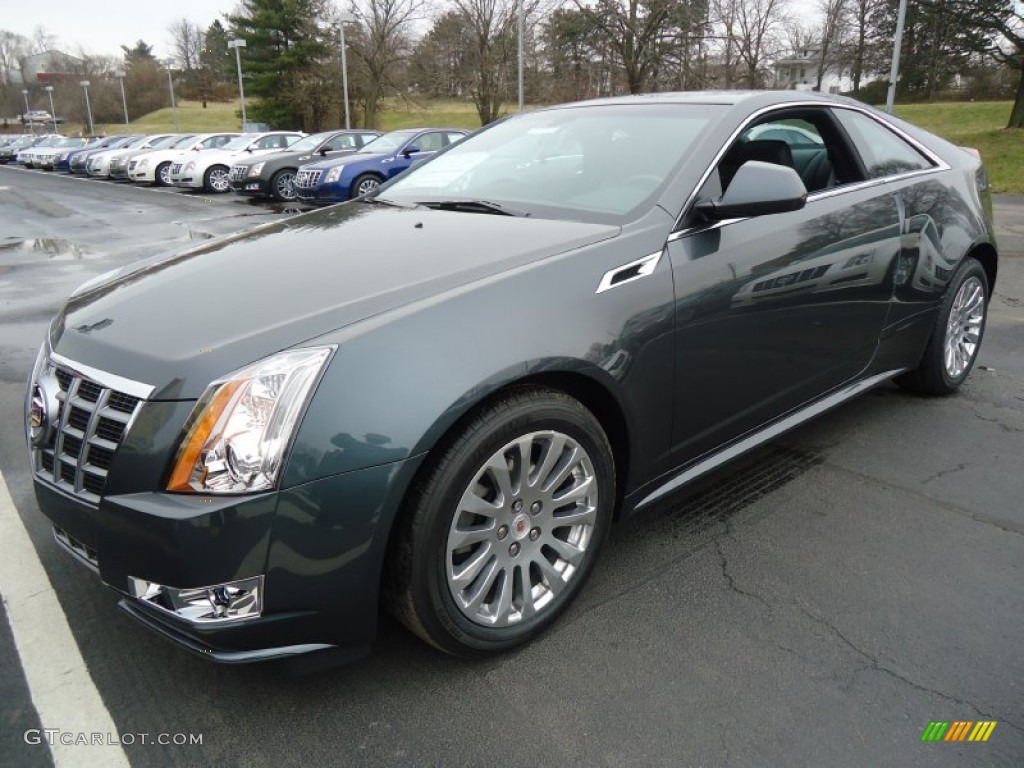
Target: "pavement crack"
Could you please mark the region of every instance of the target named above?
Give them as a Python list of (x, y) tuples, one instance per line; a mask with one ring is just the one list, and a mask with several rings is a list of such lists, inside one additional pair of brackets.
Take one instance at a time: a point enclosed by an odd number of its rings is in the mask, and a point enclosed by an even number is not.
[(727, 558), (722, 549), (721, 543), (723, 539), (731, 536), (731, 528), (727, 528), (726, 532), (721, 536), (717, 537), (713, 542), (715, 550), (718, 556), (721, 573), (726, 583), (728, 590), (756, 601), (766, 607), (769, 612), (773, 612), (774, 608), (768, 601), (761, 596), (755, 593), (747, 591), (737, 585), (734, 577), (729, 571)]
[(919, 691), (933, 695), (956, 704), (970, 709), (985, 719), (995, 720), (1019, 731), (1024, 731), (1022, 727), (1014, 722), (985, 711), (972, 702), (921, 684), (890, 668), (881, 663), (878, 658), (860, 647), (849, 638), (830, 621), (813, 613), (798, 601), (793, 603), (807, 618), (826, 629), (837, 639), (866, 662), (862, 667), (854, 672), (854, 676), (866, 671), (877, 671)]
[(969, 465), (969, 463), (960, 463), (953, 467), (940, 471), (922, 481), (922, 484), (926, 484), (947, 475), (965, 470)]

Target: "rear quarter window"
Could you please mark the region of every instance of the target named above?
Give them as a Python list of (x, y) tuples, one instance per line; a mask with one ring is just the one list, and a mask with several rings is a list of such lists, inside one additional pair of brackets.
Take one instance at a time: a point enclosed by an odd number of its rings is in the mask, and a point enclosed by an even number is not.
[(863, 161), (868, 178), (882, 178), (931, 168), (934, 164), (912, 145), (877, 121), (861, 113), (839, 108), (836, 112), (838, 118), (850, 136)]

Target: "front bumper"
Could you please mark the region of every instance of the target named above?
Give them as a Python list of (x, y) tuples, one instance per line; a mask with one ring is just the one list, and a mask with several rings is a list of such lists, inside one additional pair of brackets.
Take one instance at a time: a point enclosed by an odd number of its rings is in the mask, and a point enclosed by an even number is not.
[(240, 195), (265, 196), (269, 196), (271, 193), (268, 180), (261, 177), (247, 178), (237, 181), (233, 180), (229, 183), (232, 191)]
[[(63, 534), (63, 546), (96, 570), (102, 581), (122, 595), (121, 608), (166, 638), (201, 657), (227, 663), (266, 660), (333, 648), (341, 661), (357, 658), (368, 650), (376, 631), (378, 589), (388, 530), (400, 496), (397, 490), (413, 474), (421, 456), (395, 463), (337, 475), (276, 492), (243, 496), (218, 496), (148, 492), (106, 496), (92, 506), (37, 475), (34, 484), (39, 508)], [(139, 578), (183, 589), (219, 584), (263, 575), (263, 599), (261, 615), (206, 623), (189, 622), (131, 595), (130, 580)]]
[(325, 184), (311, 188), (301, 188), (296, 185), (295, 188), (297, 199), (303, 202), (321, 205), (326, 205), (344, 202), (350, 199), (347, 187), (343, 187), (339, 184)]

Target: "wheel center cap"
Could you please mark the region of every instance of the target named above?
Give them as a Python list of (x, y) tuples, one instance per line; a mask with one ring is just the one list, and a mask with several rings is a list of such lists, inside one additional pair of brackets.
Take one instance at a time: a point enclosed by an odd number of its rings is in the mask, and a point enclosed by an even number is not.
[(515, 540), (523, 540), (528, 534), (531, 526), (529, 516), (524, 513), (519, 513), (514, 518), (510, 528), (512, 535)]

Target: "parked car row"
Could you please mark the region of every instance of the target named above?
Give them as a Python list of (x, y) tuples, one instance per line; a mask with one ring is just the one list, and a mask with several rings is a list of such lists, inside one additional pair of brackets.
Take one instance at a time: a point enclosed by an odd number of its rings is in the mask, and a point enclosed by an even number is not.
[(199, 190), (214, 194), (232, 191), (241, 195), (329, 205), (366, 194), (405, 170), (466, 136), (468, 131), (455, 128), (400, 129), (386, 134), (369, 130), (332, 130), (309, 135), (291, 131), (254, 133), (124, 134), (94, 139), (70, 139), (58, 135), (27, 137), (12, 142), (5, 160), (0, 146), (0, 163), (15, 160), (21, 165), (84, 175), (96, 178)]

